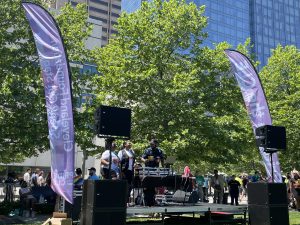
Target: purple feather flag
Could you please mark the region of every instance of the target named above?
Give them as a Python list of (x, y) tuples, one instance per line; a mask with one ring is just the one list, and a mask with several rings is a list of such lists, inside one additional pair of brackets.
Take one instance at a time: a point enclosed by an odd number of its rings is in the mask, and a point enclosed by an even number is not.
[[(225, 53), (229, 59), (231, 63), (232, 69), (238, 84), (241, 90), (242, 94), (251, 122), (254, 133), (256, 128), (266, 125), (272, 125), (272, 122), (268, 106), (264, 92), (260, 81), (257, 73), (249, 59), (246, 56), (239, 52), (234, 50), (225, 50)], [(272, 172), (272, 167), (270, 158), (269, 154), (264, 152), (264, 148), (260, 147), (259, 150), (263, 160), (269, 180), (271, 180)], [(280, 166), (277, 153), (273, 153), (274, 182), (281, 183), (282, 181)]]
[(53, 190), (67, 201), (73, 204), (73, 187), (74, 165), (74, 130), (72, 104), (72, 96), (70, 82), (70, 74), (68, 61), (63, 44), (59, 29), (54, 19), (45, 9), (38, 5), (33, 3), (23, 2), (22, 5), (26, 11), (26, 15), (33, 33), (38, 53), (44, 84), (47, 111), (49, 134), (51, 154), (51, 186)]

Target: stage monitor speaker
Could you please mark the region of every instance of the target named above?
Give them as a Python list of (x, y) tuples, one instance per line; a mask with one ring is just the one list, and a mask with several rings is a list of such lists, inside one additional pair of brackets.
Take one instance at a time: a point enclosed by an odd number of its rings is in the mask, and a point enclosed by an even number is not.
[(280, 150), (285, 150), (286, 148), (286, 132), (285, 127), (280, 126), (276, 126), (267, 125), (260, 127), (256, 128), (256, 136), (258, 136), (257, 141), (257, 145), (260, 147), (264, 147), (266, 152), (270, 152)]
[(174, 194), (172, 198), (173, 203), (174, 202), (181, 203), (190, 203), (194, 204), (198, 202), (199, 198), (199, 196), (197, 192), (195, 191), (190, 192), (186, 192), (181, 190), (177, 190)]
[(127, 191), (127, 180), (85, 180), (83, 187), (82, 209), (81, 220), (81, 225), (106, 225), (125, 224), (126, 220), (126, 213)]
[(249, 205), (248, 208), (249, 216), (249, 220), (251, 225), (289, 225), (289, 217), (288, 206), (276, 205)]
[(101, 105), (96, 111), (95, 119), (96, 121), (96, 133), (101, 136), (111, 136), (124, 137), (130, 139), (131, 123), (131, 111), (130, 109), (114, 107), (106, 106)]
[(247, 188), (248, 186), (248, 204), (263, 205), (269, 205), (267, 204), (273, 205), (277, 204), (278, 205), (287, 205), (288, 203), (287, 192), (286, 185), (282, 183), (268, 183), (256, 182), (254, 183), (248, 183)]

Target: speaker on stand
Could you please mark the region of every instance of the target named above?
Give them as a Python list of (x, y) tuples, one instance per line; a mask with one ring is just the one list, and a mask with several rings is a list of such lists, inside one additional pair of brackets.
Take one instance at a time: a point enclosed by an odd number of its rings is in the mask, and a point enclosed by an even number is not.
[(107, 106), (102, 105), (96, 110), (95, 117), (95, 126), (96, 134), (100, 137), (117, 137), (125, 139), (130, 139), (131, 123), (131, 110), (126, 108), (123, 108)]
[(274, 182), (273, 158), (273, 153), (275, 153), (278, 151), (282, 150), (286, 150), (286, 131), (285, 127), (279, 126), (266, 125), (256, 128), (255, 132), (256, 136), (256, 140), (257, 146), (263, 148), (265, 152), (270, 154), (271, 166), (271, 174), (272, 182)]

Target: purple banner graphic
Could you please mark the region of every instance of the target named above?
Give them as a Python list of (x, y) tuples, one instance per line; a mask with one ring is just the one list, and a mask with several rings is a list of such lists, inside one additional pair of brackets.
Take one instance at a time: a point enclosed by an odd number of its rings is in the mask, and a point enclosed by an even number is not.
[[(239, 52), (234, 50), (224, 50), (229, 59), (230, 60), (233, 72), (241, 90), (242, 94), (251, 122), (254, 133), (256, 128), (266, 125), (272, 125), (272, 122), (268, 106), (262, 86), (258, 76), (252, 64), (246, 56)], [(280, 166), (277, 153), (273, 153), (274, 182), (281, 183), (282, 181)], [(271, 180), (271, 175), (272, 167), (270, 158), (269, 154), (264, 152), (264, 148), (260, 147), (259, 150), (264, 162), (264, 163), (269, 180)]]
[(73, 203), (73, 186), (74, 164), (74, 130), (72, 104), (72, 98), (69, 75), (69, 69), (68, 62), (60, 32), (53, 17), (43, 8), (33, 3), (22, 2), (22, 4), (26, 12), (26, 16), (32, 30), (39, 57), (44, 84), (47, 111), (49, 134), (51, 154), (51, 187), (56, 193), (65, 198), (68, 202)]

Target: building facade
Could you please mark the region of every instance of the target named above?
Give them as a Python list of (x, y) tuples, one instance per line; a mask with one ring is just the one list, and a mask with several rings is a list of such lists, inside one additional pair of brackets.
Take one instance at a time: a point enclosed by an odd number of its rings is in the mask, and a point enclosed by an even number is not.
[(117, 23), (117, 19), (119, 18), (121, 11), (121, 0), (56, 0), (51, 3), (51, 7), (58, 9), (68, 2), (75, 6), (79, 3), (85, 3), (87, 6), (88, 13), (90, 18), (94, 20), (97, 20), (102, 22), (102, 27), (101, 46), (102, 46), (106, 45), (113, 36), (113, 35), (117, 33), (115, 26)]
[[(260, 68), (267, 64), (267, 61), (271, 54), (271, 49), (275, 49), (278, 44), (284, 45), (294, 45), (300, 48), (300, 29), (297, 29), (298, 24), (300, 24), (300, 0), (187, 0), (187, 3), (194, 2), (197, 6), (204, 5), (206, 6), (205, 14), (208, 18), (208, 25), (205, 30), (209, 35), (204, 45), (212, 47), (214, 43), (225, 41), (236, 47), (239, 43), (244, 43), (247, 38), (250, 37), (253, 45), (253, 52), (261, 63)], [(142, 0), (122, 0), (122, 11), (131, 12), (135, 11), (141, 4)]]
[(300, 48), (300, 30), (298, 27), (300, 23), (300, 0), (251, 0), (249, 5), (250, 9), (251, 33), (251, 38), (254, 44), (254, 52), (257, 56), (262, 65), (266, 65), (271, 52), (270, 53), (270, 49), (274, 49), (279, 44), (284, 46), (289, 45), (294, 45)]

